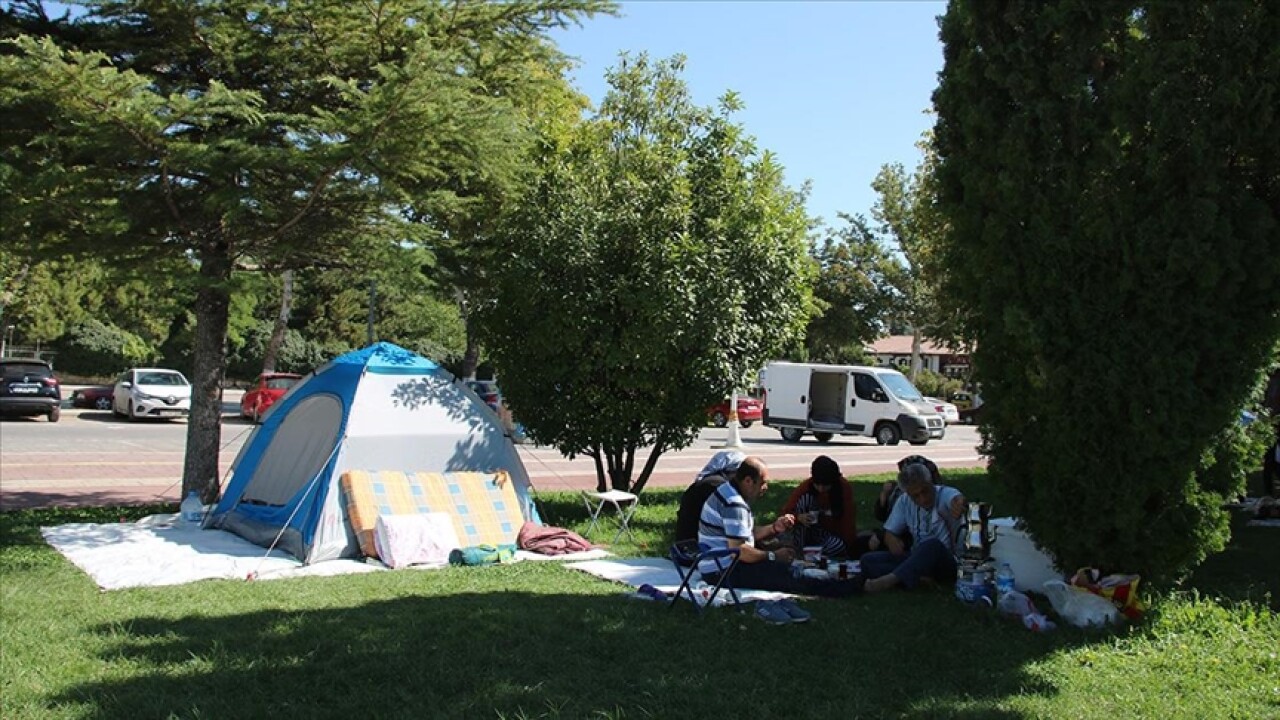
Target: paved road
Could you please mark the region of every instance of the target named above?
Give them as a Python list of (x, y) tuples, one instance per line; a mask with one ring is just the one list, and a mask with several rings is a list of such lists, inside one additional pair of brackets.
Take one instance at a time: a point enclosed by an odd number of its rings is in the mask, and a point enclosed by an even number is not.
[[(177, 502), (180, 498), (181, 477), (187, 427), (184, 421), (166, 420), (130, 423), (114, 417), (110, 412), (64, 409), (60, 423), (52, 424), (42, 419), (0, 419), (0, 510), (27, 507)], [(892, 471), (905, 455), (924, 453), (943, 467), (971, 467), (986, 464), (975, 449), (978, 440), (975, 428), (952, 425), (944, 439), (920, 448), (906, 444), (884, 448), (868, 438), (837, 438), (822, 446), (808, 436), (799, 444), (783, 442), (776, 431), (757, 425), (740, 432), (744, 452), (764, 457), (776, 479), (804, 478), (813, 457), (825, 453), (838, 461), (847, 475)], [(570, 461), (554, 449), (524, 445), (519, 452), (537, 490), (594, 489), (596, 482), (593, 460), (580, 458)], [(656, 487), (685, 485), (726, 440), (728, 430), (707, 428), (689, 449), (663, 454), (648, 485)], [(219, 460), (223, 479), (254, 426), (236, 417), (240, 392), (229, 390), (224, 398), (224, 416)], [(643, 450), (635, 461), (638, 469), (648, 457)]]

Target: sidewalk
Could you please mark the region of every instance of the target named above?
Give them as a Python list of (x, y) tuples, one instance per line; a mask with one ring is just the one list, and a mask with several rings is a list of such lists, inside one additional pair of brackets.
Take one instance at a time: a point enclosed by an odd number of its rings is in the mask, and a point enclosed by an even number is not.
[[(118, 476), (102, 477), (100, 464), (94, 470), (45, 464), (31, 473), (41, 477), (14, 478), (16, 467), (6, 467), (4, 482), (0, 482), (0, 511), (42, 507), (73, 507), (178, 503), (181, 499), (181, 457), (171, 462), (163, 462), (148, 466), (146, 474), (121, 472)], [(595, 490), (597, 478), (589, 461), (584, 468), (572, 467), (580, 462), (557, 459), (544, 463), (529, 458), (523, 450), (521, 454), (535, 491), (548, 492)], [(685, 487), (715, 450), (693, 456), (664, 458), (646, 484), (648, 488)], [(808, 463), (814, 453), (810, 451), (797, 458), (782, 457), (777, 453), (762, 453), (777, 479), (799, 479), (807, 473)], [(851, 460), (846, 458), (838, 460), (848, 476), (892, 472), (896, 470), (896, 460)], [(941, 468), (959, 468), (981, 466), (980, 460), (964, 458), (949, 458), (938, 456), (936, 461)], [(226, 478), (232, 457), (222, 457), (221, 477)]]

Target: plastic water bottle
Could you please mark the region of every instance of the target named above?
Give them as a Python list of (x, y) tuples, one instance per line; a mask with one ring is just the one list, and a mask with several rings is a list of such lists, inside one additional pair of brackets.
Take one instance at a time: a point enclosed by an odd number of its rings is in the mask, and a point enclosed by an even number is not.
[(1008, 593), (1015, 591), (1015, 577), (1013, 572), (1009, 563), (1002, 563), (998, 572), (995, 578), (996, 591), (998, 597), (1002, 597)]
[(196, 491), (191, 491), (188, 495), (182, 502), (180, 506), (180, 519), (186, 523), (193, 524), (197, 524), (201, 522), (204, 514), (204, 507)]

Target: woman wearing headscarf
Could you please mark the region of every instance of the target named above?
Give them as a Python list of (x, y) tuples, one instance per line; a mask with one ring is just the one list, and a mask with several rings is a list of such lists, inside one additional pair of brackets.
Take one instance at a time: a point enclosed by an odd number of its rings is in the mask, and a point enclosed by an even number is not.
[(793, 491), (782, 509), (782, 514), (792, 514), (797, 518), (793, 531), (802, 546), (822, 546), (824, 556), (847, 556), (854, 553), (857, 532), (855, 503), (851, 483), (842, 476), (838, 463), (824, 454), (813, 461), (810, 476)]

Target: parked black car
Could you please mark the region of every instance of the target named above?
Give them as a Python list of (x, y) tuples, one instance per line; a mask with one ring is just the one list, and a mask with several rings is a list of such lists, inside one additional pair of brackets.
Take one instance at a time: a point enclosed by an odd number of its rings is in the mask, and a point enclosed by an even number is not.
[(45, 415), (50, 422), (57, 422), (60, 417), (61, 394), (60, 385), (49, 364), (42, 360), (31, 358), (0, 358), (0, 415), (15, 415), (26, 416)]

